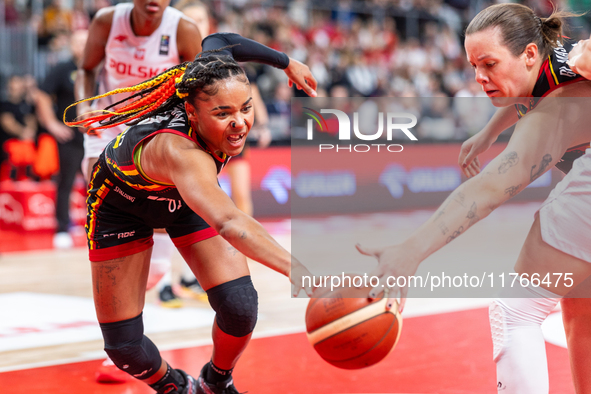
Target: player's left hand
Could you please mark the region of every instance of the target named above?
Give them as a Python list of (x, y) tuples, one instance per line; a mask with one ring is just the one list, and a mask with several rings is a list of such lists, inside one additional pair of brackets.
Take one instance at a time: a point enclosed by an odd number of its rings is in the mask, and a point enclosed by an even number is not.
[[(394, 305), (398, 294), (400, 299), (399, 306), (399, 311), (402, 312), (404, 308), (408, 291), (408, 277), (414, 275), (420, 262), (412, 254), (408, 247), (403, 247), (400, 245), (395, 245), (382, 248), (376, 248), (364, 247), (357, 243), (356, 247), (359, 252), (365, 255), (375, 257), (378, 261), (378, 266), (371, 272), (367, 275), (379, 277), (379, 284), (370, 291), (369, 298), (376, 298), (378, 294), (387, 289), (389, 289), (386, 309), (388, 310)], [(396, 286), (395, 279), (388, 278), (406, 277), (405, 286), (401, 287)]]
[(288, 66), (284, 71), (289, 79), (289, 86), (292, 87), (294, 83), (298, 90), (304, 90), (308, 96), (313, 97), (317, 96), (316, 90), (317, 86), (317, 82), (313, 76), (308, 66), (290, 57), (290, 62)]

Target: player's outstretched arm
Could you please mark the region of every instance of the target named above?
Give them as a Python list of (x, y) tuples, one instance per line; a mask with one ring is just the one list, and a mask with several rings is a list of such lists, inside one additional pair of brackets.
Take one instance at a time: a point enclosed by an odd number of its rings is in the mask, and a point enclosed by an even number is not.
[(303, 90), (311, 97), (316, 97), (317, 82), (313, 76), (308, 66), (294, 59), (290, 58), (285, 54), (268, 47), (253, 40), (241, 36), (235, 33), (215, 33), (203, 39), (202, 46), (204, 51), (211, 50), (215, 50), (226, 47), (221, 53), (231, 56), (237, 61), (244, 62), (255, 62), (270, 65), (277, 68), (283, 69), (289, 79), (290, 87), (294, 83), (298, 89)]
[[(568, 147), (574, 145), (579, 141), (591, 138), (591, 132), (580, 126), (590, 121), (591, 116), (586, 116), (587, 119), (576, 119), (575, 113), (580, 113), (580, 109), (572, 105), (565, 105), (560, 108), (551, 108), (557, 101), (546, 100), (519, 122), (506, 149), (489, 164), (481, 173), (467, 181), (454, 190), (429, 220), (418, 229), (403, 243), (383, 248), (369, 248), (358, 246), (360, 252), (378, 258), (378, 267), (370, 274), (381, 277), (380, 284), (369, 294), (374, 297), (386, 284), (387, 276), (409, 276), (415, 273), (420, 263), (430, 255), (465, 232), (474, 224), (487, 216), (504, 202), (515, 195), (555, 165)], [(408, 288), (393, 289), (393, 297), (400, 292), (402, 309)], [(393, 299), (387, 304), (392, 305)]]
[[(216, 167), (210, 155), (197, 148), (194, 142), (174, 135), (155, 136), (148, 149), (155, 153), (144, 152), (142, 158), (143, 170), (155, 179), (174, 184), (189, 207), (200, 216), (234, 247), (246, 256), (288, 277), (293, 285), (294, 296), (302, 289), (302, 275), (313, 276), (305, 267), (286, 250), (254, 219), (237, 208), (230, 198), (218, 185)], [(306, 286), (305, 290), (308, 295), (312, 295), (312, 289)]]
[(481, 166), (478, 155), (488, 150), (502, 132), (513, 125), (519, 120), (514, 106), (509, 106), (498, 109), (485, 127), (481, 131), (464, 142), (461, 148), (458, 160), (458, 164), (466, 177), (470, 178), (481, 172)]

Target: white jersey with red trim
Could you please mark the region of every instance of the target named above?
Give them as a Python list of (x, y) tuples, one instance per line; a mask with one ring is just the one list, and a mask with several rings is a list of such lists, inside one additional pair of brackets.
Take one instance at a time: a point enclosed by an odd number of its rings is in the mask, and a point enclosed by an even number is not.
[[(131, 26), (131, 11), (134, 3), (121, 3), (116, 5), (109, 35), (105, 50), (105, 56), (104, 65), (98, 78), (99, 88), (98, 94), (102, 94), (115, 89), (131, 86), (142, 82), (180, 63), (180, 58), (177, 46), (177, 32), (179, 21), (183, 16), (182, 12), (170, 7), (165, 8), (160, 26), (149, 36), (135, 36)], [(128, 127), (121, 125), (101, 131), (101, 137), (93, 136), (85, 136), (85, 157), (98, 157), (107, 143)], [(102, 109), (113, 103), (123, 99), (130, 94), (125, 93), (105, 97), (93, 102), (93, 109)]]

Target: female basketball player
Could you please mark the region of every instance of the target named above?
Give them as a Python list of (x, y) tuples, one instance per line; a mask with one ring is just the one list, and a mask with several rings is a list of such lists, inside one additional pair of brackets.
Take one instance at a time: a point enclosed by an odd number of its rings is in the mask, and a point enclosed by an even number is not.
[[(148, 384), (159, 393), (238, 393), (233, 384), (231, 373), (238, 359), (248, 343), (257, 318), (257, 294), (251, 282), (245, 255), (289, 277), (293, 284), (294, 295), (302, 289), (301, 276), (309, 274), (308, 270), (272, 239), (259, 223), (238, 209), (217, 184), (217, 175), (230, 158), (240, 153), (253, 122), (252, 100), (249, 85), (244, 72), (235, 61), (257, 60), (284, 69), (291, 81), (313, 96), (316, 84), (307, 67), (280, 53), (234, 34), (215, 34), (202, 41), (204, 49), (226, 47), (222, 50), (205, 52), (192, 62), (185, 62), (141, 84), (107, 93), (129, 92), (134, 93), (117, 108), (75, 123), (87, 126), (101, 122), (94, 131), (131, 121), (134, 125), (108, 144), (93, 169), (89, 186), (87, 232), (93, 279), (93, 292), (97, 314), (108, 355), (119, 368)], [(174, 370), (161, 358), (157, 348), (143, 333), (142, 313), (154, 228), (165, 228), (202, 285), (216, 314), (213, 330), (214, 349), (211, 361), (204, 366), (197, 381), (181, 370)]]
[[(558, 162), (568, 170), (569, 160), (560, 160), (567, 149), (589, 143), (591, 132), (587, 127), (589, 119), (576, 112), (582, 110), (575, 105), (565, 108), (557, 99), (539, 100), (539, 97), (591, 97), (591, 84), (570, 70), (566, 64), (567, 51), (560, 44), (562, 22), (558, 13), (542, 20), (527, 7), (515, 4), (501, 4), (487, 8), (476, 16), (467, 29), (465, 45), (468, 58), (475, 70), (477, 80), (495, 105), (501, 108), (481, 133), (464, 144), (459, 161), (470, 179), (455, 190), (429, 221), (422, 226), (402, 244), (380, 249), (359, 248), (361, 252), (378, 258), (379, 264), (375, 272), (384, 279), (388, 276), (412, 275), (425, 258), (454, 239), (501, 204), (519, 192)], [(548, 378), (544, 343), (540, 325), (558, 302), (558, 298), (571, 290), (564, 282), (555, 287), (516, 287), (492, 304), (490, 309), (494, 348), (494, 358), (497, 363), (498, 389), (506, 393), (548, 393)], [(583, 236), (586, 222), (579, 214), (587, 211), (591, 203), (591, 193), (579, 193), (574, 199), (572, 189), (582, 181), (589, 184), (591, 180), (585, 172), (591, 165), (591, 153), (576, 160), (569, 174), (555, 189), (539, 211), (515, 266), (518, 274), (572, 273), (575, 287), (591, 274), (591, 248)], [(477, 155), (488, 148), (501, 131), (517, 122), (515, 131), (506, 149), (480, 173)], [(401, 298), (406, 296), (407, 288), (400, 288)]]

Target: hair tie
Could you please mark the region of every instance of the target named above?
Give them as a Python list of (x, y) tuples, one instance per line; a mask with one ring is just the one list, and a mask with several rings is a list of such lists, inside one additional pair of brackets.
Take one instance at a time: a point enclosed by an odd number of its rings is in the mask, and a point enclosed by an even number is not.
[(183, 93), (179, 91), (178, 87), (176, 87), (176, 85), (180, 84), (182, 81), (182, 75), (176, 78), (175, 77), (175, 81), (176, 94), (181, 100), (190, 95), (187, 93)]
[(542, 28), (543, 23), (541, 19), (541, 18), (536, 15), (534, 15), (534, 17), (536, 20), (539, 28)]

